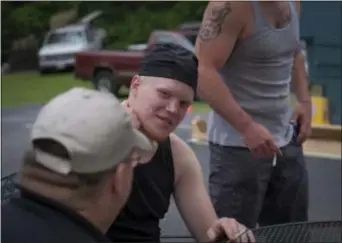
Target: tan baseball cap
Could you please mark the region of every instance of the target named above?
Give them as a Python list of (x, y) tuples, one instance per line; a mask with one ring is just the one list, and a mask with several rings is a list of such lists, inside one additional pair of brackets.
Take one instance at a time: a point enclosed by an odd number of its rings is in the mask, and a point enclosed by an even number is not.
[(94, 173), (106, 170), (114, 167), (128, 158), (134, 148), (146, 154), (155, 152), (155, 145), (149, 141), (149, 139), (140, 132), (132, 127), (130, 115), (126, 112), (118, 100), (113, 95), (86, 88), (77, 87), (69, 90), (55, 97), (41, 109), (31, 131), (31, 140), (32, 142), (38, 139), (51, 139), (60, 143), (66, 148), (70, 156), (68, 160), (62, 159), (34, 148), (37, 162), (53, 171), (62, 174), (67, 174), (71, 172), (82, 173)]

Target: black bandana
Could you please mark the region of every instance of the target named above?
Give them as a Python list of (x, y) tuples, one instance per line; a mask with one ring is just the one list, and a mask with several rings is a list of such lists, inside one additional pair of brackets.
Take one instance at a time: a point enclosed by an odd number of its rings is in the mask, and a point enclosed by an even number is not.
[(193, 52), (181, 46), (175, 44), (167, 43), (164, 44), (159, 44), (155, 45), (152, 49), (148, 50), (148, 52), (142, 61), (140, 70), (139, 75), (144, 76), (160, 77), (172, 79), (176, 80), (185, 84), (191, 87), (196, 94), (198, 75), (198, 60)]

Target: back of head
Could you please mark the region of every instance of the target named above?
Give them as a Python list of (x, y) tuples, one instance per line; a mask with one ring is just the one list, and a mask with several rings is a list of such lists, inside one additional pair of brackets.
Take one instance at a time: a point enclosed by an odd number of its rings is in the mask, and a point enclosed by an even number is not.
[(31, 141), (32, 149), (26, 153), (21, 173), (20, 183), (22, 186), (59, 201), (73, 207), (81, 207), (88, 202), (95, 200), (110, 177), (114, 175), (117, 167), (123, 164), (128, 165), (132, 162), (131, 157), (132, 153), (137, 150), (149, 153), (154, 151), (154, 147), (145, 136), (132, 127), (130, 115), (124, 109), (116, 98), (112, 95), (85, 88), (72, 88), (54, 98), (41, 109), (31, 131)]

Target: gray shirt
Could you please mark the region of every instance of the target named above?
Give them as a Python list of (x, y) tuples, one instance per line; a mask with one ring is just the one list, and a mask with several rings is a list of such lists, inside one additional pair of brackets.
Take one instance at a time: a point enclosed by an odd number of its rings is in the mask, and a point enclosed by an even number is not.
[[(268, 22), (263, 13), (258, 1), (251, 1), (254, 14), (254, 30), (251, 36), (237, 42), (233, 51), (230, 57), (225, 64), (219, 71), (226, 84), (229, 88), (233, 96), (240, 105), (254, 120), (267, 128), (274, 137), (276, 144), (281, 147), (289, 143), (292, 136), (293, 130), (290, 124), (292, 112), (290, 104), (290, 86), (294, 56), (299, 44), (299, 22), (294, 2), (290, 2), (290, 9), (291, 19), (288, 25), (280, 29), (276, 29)], [(208, 135), (209, 141), (226, 146), (245, 146), (241, 134), (230, 125), (218, 114), (213, 111), (209, 114), (208, 131)]]

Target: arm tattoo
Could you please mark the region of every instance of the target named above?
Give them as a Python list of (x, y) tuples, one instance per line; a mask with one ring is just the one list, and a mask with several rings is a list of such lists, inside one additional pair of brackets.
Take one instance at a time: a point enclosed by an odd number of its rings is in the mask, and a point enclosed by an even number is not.
[(219, 6), (214, 6), (211, 11), (205, 19), (204, 19), (202, 23), (198, 34), (201, 41), (203, 42), (215, 39), (215, 38), (221, 34), (224, 21), (227, 15), (232, 12), (231, 3), (226, 1), (223, 5)]

